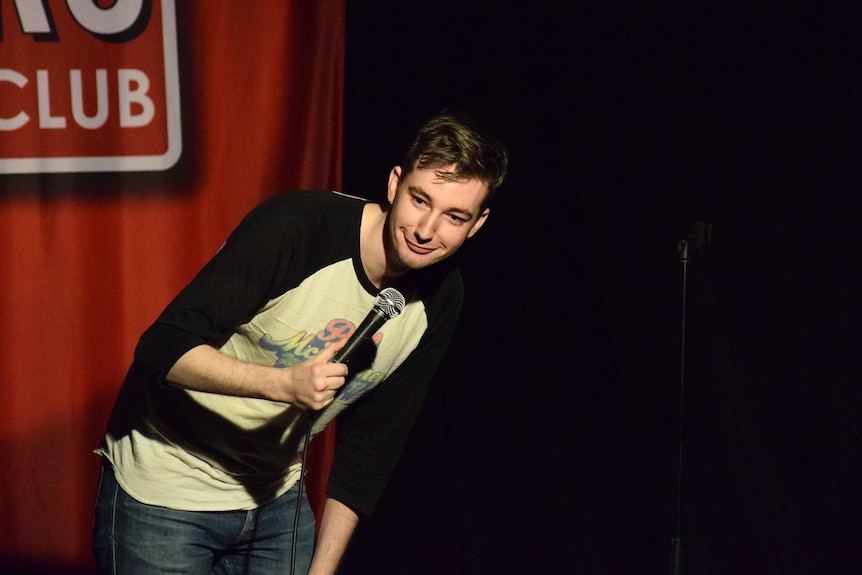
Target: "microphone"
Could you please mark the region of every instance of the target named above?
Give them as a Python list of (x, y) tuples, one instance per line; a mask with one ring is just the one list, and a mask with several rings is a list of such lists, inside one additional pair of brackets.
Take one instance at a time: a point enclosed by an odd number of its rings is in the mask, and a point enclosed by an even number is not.
[(405, 297), (395, 288), (387, 287), (380, 291), (376, 298), (374, 306), (363, 321), (350, 337), (345, 346), (332, 358), (331, 362), (348, 364), (354, 353), (380, 329), (385, 322), (399, 315), (405, 304)]

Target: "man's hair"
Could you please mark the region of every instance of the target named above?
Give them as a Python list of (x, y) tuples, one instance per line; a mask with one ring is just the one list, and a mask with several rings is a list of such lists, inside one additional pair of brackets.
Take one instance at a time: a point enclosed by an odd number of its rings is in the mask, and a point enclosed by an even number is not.
[(488, 191), (483, 205), (487, 205), (494, 193), (501, 185), (507, 172), (508, 160), (507, 151), (501, 142), (479, 128), (472, 117), (461, 111), (445, 110), (429, 120), (418, 132), (415, 140), (408, 150), (402, 166), (404, 176), (416, 169), (434, 169), (439, 177), (456, 181), (476, 179), (487, 185)]

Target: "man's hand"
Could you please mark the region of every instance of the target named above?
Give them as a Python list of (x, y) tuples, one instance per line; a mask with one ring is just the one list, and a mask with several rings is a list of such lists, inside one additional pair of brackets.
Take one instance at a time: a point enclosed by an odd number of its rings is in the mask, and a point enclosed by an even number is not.
[(345, 384), (348, 373), (348, 367), (342, 363), (331, 363), (332, 358), (342, 349), (347, 341), (347, 337), (337, 342), (330, 344), (315, 356), (296, 365), (280, 370), (283, 374), (283, 382), (273, 390), (272, 394), (269, 398), (276, 401), (281, 401), (307, 409), (316, 411), (324, 408), (333, 402), (337, 390)]

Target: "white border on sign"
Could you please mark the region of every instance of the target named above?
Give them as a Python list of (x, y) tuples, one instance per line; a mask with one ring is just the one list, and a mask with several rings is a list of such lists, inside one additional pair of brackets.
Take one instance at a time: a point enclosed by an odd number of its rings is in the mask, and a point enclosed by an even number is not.
[(160, 155), (87, 157), (23, 158), (0, 159), (0, 174), (48, 173), (95, 172), (158, 171), (167, 170), (176, 164), (182, 153), (182, 139), (178, 56), (176, 26), (176, 16), (174, 0), (161, 0), (165, 81), (166, 110), (168, 147), (165, 153)]

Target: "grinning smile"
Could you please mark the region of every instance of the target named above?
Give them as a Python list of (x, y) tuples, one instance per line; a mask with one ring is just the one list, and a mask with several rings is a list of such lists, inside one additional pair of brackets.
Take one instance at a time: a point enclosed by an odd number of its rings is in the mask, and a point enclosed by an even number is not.
[(414, 243), (409, 240), (405, 237), (405, 242), (408, 248), (413, 252), (417, 254), (424, 255), (428, 254), (436, 250), (436, 248), (422, 246)]

